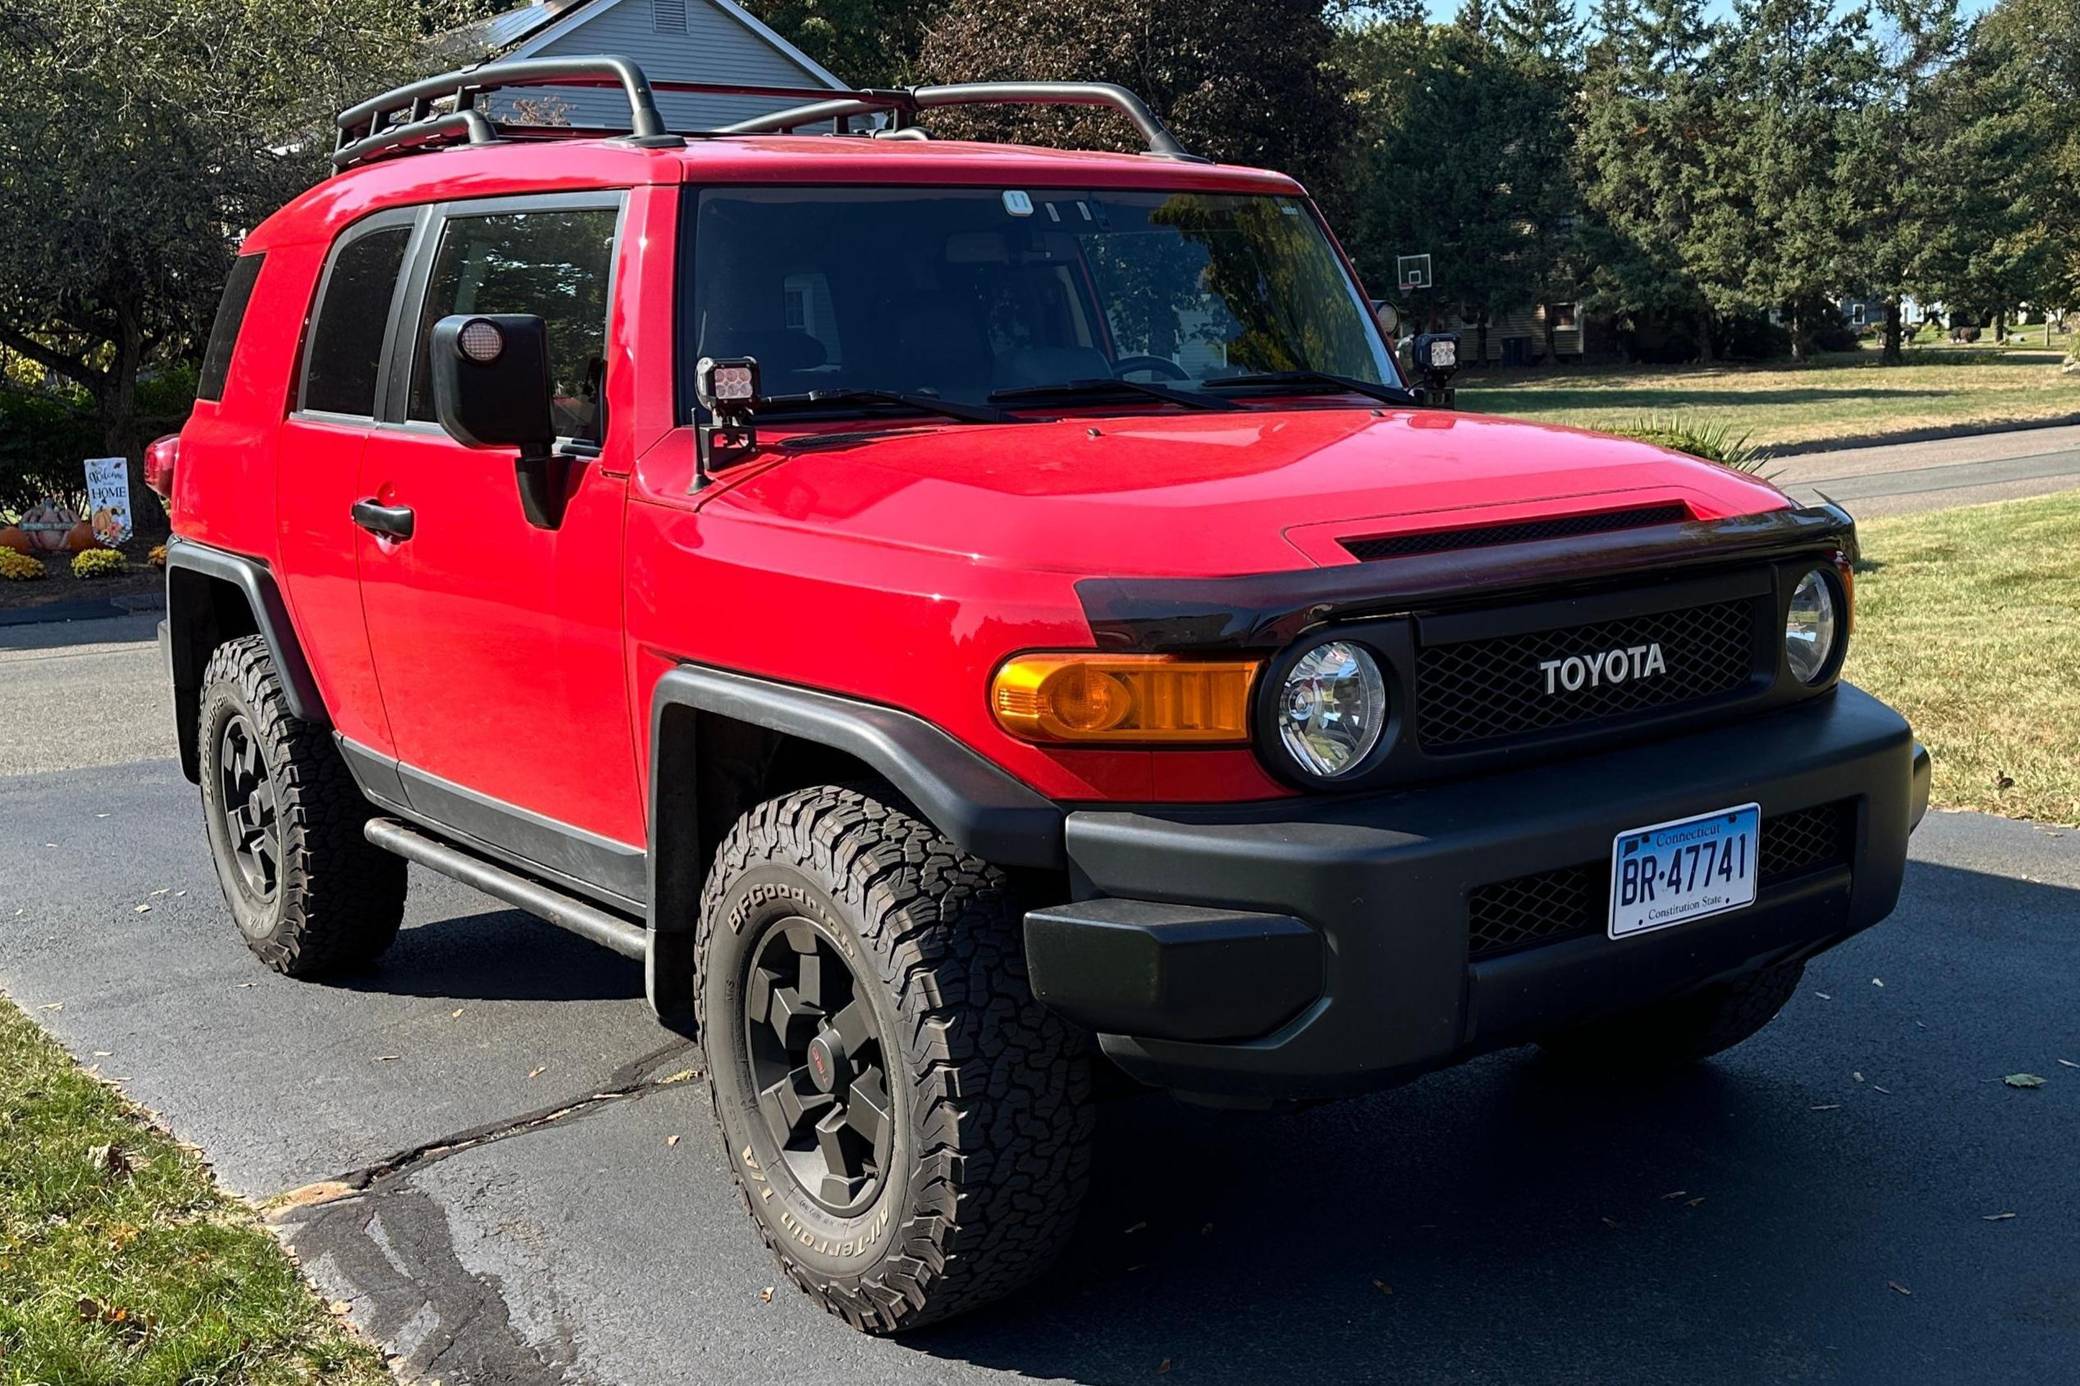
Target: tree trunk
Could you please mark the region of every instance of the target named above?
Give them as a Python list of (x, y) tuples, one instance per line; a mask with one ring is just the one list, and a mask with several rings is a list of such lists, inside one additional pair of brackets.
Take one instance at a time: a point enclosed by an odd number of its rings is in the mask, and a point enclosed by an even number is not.
[(1884, 311), (1884, 329), (1882, 363), (1886, 365), (1901, 365), (1904, 361), (1902, 345), (1902, 312), (1900, 300), (1896, 295), (1886, 300)]
[(2007, 311), (2004, 307), (1995, 313), (1994, 328), (1994, 339), (1997, 346), (2005, 344), (2007, 337)]
[(1555, 305), (1548, 303), (1543, 305), (1544, 333), (1544, 365), (1549, 369), (1557, 366), (1555, 318)]
[(1792, 360), (1796, 363), (1802, 363), (1807, 359), (1806, 344), (1802, 330), (1801, 314), (1797, 307), (1793, 306), (1787, 312), (1786, 316), (1790, 334), (1791, 352)]
[(1487, 362), (1488, 326), (1488, 311), (1484, 308), (1479, 311), (1476, 320), (1476, 340), (1477, 344), (1474, 363), (1477, 368), (1485, 369)]
[(1712, 320), (1709, 310), (1701, 310), (1695, 315), (1694, 322), (1699, 361), (1704, 364), (1716, 364), (1718, 357), (1714, 338)]

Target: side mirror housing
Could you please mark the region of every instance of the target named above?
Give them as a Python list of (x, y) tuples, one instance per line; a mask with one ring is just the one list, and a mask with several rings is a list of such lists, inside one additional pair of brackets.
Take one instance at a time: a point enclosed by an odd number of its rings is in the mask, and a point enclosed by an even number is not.
[(455, 441), (472, 448), (517, 448), (516, 479), (526, 519), (538, 528), (559, 529), (568, 495), (569, 460), (555, 455), (546, 327), (542, 317), (525, 314), (465, 314), (443, 317), (431, 330), (428, 343), (431, 382), (437, 421)]

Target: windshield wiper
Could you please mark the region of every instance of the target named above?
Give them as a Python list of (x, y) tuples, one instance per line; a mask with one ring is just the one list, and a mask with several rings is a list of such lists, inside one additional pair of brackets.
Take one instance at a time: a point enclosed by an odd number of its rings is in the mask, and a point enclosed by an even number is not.
[(1418, 404), (1416, 396), (1406, 389), (1333, 373), (1313, 370), (1288, 370), (1221, 377), (1206, 381), (1203, 387), (1209, 390), (1236, 388), (1275, 388), (1288, 393), (1353, 393), (1386, 403), (1403, 404)]
[(764, 397), (757, 402), (757, 411), (762, 414), (778, 411), (872, 405), (888, 405), (972, 423), (1017, 423), (1030, 421), (990, 405), (959, 402), (921, 393), (867, 388), (815, 389), (801, 393)]
[(1029, 400), (1073, 400), (1079, 397), (1117, 397), (1121, 395), (1143, 396), (1196, 409), (1231, 411), (1244, 408), (1227, 399), (1154, 383), (1118, 378), (1090, 378), (1052, 384), (997, 389), (987, 397), (994, 402), (1011, 402)]

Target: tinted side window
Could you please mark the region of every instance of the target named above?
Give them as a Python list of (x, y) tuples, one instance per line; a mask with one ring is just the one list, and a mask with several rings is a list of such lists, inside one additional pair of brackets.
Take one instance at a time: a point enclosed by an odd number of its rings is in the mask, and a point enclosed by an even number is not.
[(381, 351), (396, 281), (404, 259), (411, 228), (399, 226), (374, 230), (351, 241), (337, 252), (307, 343), (302, 408), (360, 416), (373, 416)]
[(549, 209), (451, 218), (446, 224), (432, 270), (418, 332), (408, 414), (411, 419), (433, 420), (434, 412), (425, 344), (432, 326), (444, 316), (461, 313), (521, 313), (541, 316), (547, 327), (555, 427), (560, 435), (596, 440), (603, 381), (612, 250), (618, 211), (611, 208)]
[(197, 386), (198, 399), (221, 400), (232, 355), (264, 258), (263, 253), (239, 257), (234, 263), (221, 298), (213, 329), (206, 350)]

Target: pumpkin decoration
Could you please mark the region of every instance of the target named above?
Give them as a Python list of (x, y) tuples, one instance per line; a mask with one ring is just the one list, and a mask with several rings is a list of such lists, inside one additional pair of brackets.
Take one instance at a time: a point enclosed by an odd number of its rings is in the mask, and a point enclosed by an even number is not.
[(67, 506), (55, 500), (47, 499), (25, 512), (19, 527), (29, 540), (32, 552), (52, 553), (66, 551), (71, 533), (79, 523), (79, 516)]
[(33, 546), (31, 540), (18, 526), (8, 525), (0, 529), (0, 548), (6, 548), (25, 555), (33, 554)]
[(67, 551), (75, 554), (83, 552), (89, 549), (101, 547), (90, 522), (82, 520), (72, 526), (66, 533), (64, 539), (64, 546)]

